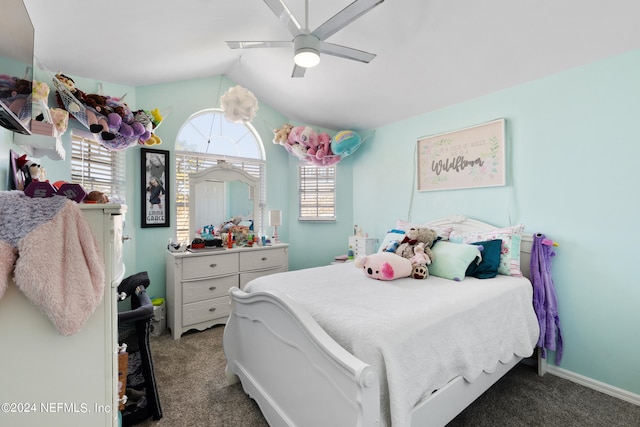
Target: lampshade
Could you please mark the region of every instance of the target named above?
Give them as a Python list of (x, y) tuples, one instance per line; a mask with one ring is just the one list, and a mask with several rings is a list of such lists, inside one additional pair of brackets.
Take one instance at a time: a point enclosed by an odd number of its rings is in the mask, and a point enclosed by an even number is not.
[(282, 224), (282, 211), (278, 210), (270, 210), (269, 213), (269, 225), (272, 226), (281, 226)]
[(302, 48), (295, 52), (294, 60), (295, 64), (301, 67), (308, 68), (316, 66), (319, 64), (320, 60), (319, 52), (314, 49), (310, 48)]

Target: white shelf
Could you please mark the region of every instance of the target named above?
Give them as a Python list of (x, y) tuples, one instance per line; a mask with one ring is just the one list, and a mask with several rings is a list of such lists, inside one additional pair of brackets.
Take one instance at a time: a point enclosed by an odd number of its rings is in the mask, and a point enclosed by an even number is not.
[(36, 158), (40, 158), (46, 155), (53, 160), (64, 160), (66, 153), (61, 141), (60, 136), (55, 137), (53, 136), (34, 134), (28, 135), (14, 133), (14, 143), (22, 147), (29, 156)]

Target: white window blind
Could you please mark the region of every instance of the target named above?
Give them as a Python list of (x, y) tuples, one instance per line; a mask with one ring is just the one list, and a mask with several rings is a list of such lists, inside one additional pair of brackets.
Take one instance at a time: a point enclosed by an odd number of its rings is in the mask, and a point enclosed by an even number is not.
[(329, 167), (305, 166), (300, 165), (299, 168), (299, 221), (334, 221), (336, 218), (336, 170), (335, 166)]
[[(208, 168), (217, 164), (219, 160), (224, 160), (236, 167), (240, 168), (251, 175), (259, 179), (264, 183), (263, 175), (264, 173), (264, 162), (260, 161), (253, 161), (244, 159), (240, 160), (232, 160), (227, 157), (223, 159), (219, 156), (201, 153), (187, 152), (176, 152), (175, 156), (176, 162), (176, 236), (178, 242), (186, 241), (190, 242), (189, 229), (189, 180), (188, 175)], [(262, 229), (261, 219), (262, 215), (254, 214), (254, 229), (258, 230)], [(260, 197), (259, 200), (264, 200), (265, 189), (261, 184), (260, 193), (253, 196)]]
[(87, 193), (91, 191), (100, 191), (106, 194), (112, 202), (125, 202), (125, 159), (123, 151), (109, 151), (94, 139), (92, 134), (73, 129), (71, 139), (71, 182), (80, 184)]

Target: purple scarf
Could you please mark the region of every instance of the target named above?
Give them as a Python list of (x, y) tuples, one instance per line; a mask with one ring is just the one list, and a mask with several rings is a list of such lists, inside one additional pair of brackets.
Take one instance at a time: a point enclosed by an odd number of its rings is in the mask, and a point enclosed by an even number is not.
[(542, 357), (546, 358), (546, 349), (556, 351), (555, 364), (559, 365), (562, 357), (563, 345), (558, 312), (558, 307), (556, 294), (551, 272), (551, 258), (556, 255), (552, 248), (552, 242), (547, 239), (544, 234), (538, 233), (533, 236), (533, 243), (531, 255), (530, 266), (531, 275), (534, 293), (533, 298), (534, 309), (536, 313), (540, 329), (540, 333), (538, 344), (542, 352)]

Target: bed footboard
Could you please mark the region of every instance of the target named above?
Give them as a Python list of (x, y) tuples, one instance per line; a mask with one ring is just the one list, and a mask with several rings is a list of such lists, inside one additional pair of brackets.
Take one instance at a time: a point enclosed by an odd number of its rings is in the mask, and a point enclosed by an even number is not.
[(230, 289), (232, 310), (224, 332), (224, 349), (227, 359), (227, 378), (232, 383), (239, 378), (246, 393), (257, 402), (269, 424), (273, 427), (280, 426), (331, 426), (344, 425), (365, 427), (380, 425), (379, 380), (373, 368), (350, 354), (329, 337), (307, 312), (289, 297), (271, 292), (259, 292), (248, 294), (237, 288)]

